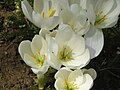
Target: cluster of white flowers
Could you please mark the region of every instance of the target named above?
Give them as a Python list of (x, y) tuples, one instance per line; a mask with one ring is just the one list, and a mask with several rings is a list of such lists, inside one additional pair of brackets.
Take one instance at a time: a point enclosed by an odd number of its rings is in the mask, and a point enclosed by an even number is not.
[(35, 35), (32, 40), (33, 41), (26, 40), (21, 42), (19, 46), (19, 52), (22, 58), (26, 64), (30, 66), (33, 72), (39, 76), (45, 74), (50, 66), (59, 71), (55, 74), (55, 85), (56, 90), (90, 90), (93, 84), (93, 81), (96, 77), (96, 71), (93, 69), (83, 69), (90, 61), (92, 59), (98, 56), (100, 53), (104, 45), (104, 36), (102, 30), (104, 28), (108, 28), (113, 26), (117, 23), (118, 17), (120, 13), (120, 0), (34, 0), (33, 9), (30, 5), (27, 0), (25, 0), (21, 2), (21, 3), (22, 10), (27, 19), (41, 29), (39, 33), (39, 35)]

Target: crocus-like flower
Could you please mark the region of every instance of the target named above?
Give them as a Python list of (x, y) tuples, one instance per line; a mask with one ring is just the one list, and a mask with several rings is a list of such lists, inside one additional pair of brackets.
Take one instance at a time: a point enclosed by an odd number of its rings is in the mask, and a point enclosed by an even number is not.
[[(57, 90), (90, 90), (93, 84), (94, 76), (93, 77), (93, 79), (90, 74), (86, 72), (85, 74), (81, 69), (78, 69), (73, 71), (67, 68), (62, 68), (55, 74), (55, 78), (56, 80), (54, 85), (56, 89)], [(95, 71), (94, 73), (93, 71), (93, 75), (95, 75), (96, 78), (96, 76)], [(92, 74), (92, 69), (91, 72)]]
[(89, 29), (90, 24), (89, 23), (87, 20), (86, 13), (86, 11), (81, 8), (79, 4), (72, 4), (69, 9), (65, 9), (61, 11), (60, 16), (62, 20), (62, 23), (65, 24), (70, 25), (75, 33), (80, 34), (78, 35), (82, 35), (86, 33)]
[(108, 28), (113, 26), (117, 23), (118, 17), (118, 16), (120, 13), (120, 0), (87, 0), (87, 11), (88, 19), (91, 23), (91, 27), (87, 34), (85, 35), (86, 41), (86, 45), (90, 48), (91, 58), (93, 58), (97, 56), (98, 56), (102, 49), (104, 44), (104, 38), (103, 33), (101, 29), (104, 28)]
[(35, 35), (33, 39), (32, 38), (32, 42), (28, 40), (22, 41), (20, 44), (18, 49), (21, 56), (24, 61), (27, 65), (31, 67), (31, 68), (34, 73), (39, 75), (42, 74), (46, 73), (49, 67), (49, 65), (47, 63), (47, 54), (48, 48), (47, 43), (43, 37), (39, 35)]
[(47, 29), (45, 30), (50, 30), (56, 27), (59, 23), (59, 17), (58, 17), (56, 8), (53, 6), (55, 6), (54, 3), (51, 3), (55, 0), (34, 0), (34, 6), (33, 4), (34, 8), (34, 11), (28, 2), (29, 1), (25, 0), (21, 2), (22, 10), (24, 14), (28, 19), (29, 20), (33, 23), (40, 28)]
[(54, 68), (56, 69), (60, 69), (61, 65), (63, 65), (69, 68), (75, 69), (77, 68), (81, 68), (88, 64), (88, 63), (90, 60), (89, 50), (85, 48), (85, 43), (84, 38), (79, 35), (77, 35), (72, 31), (71, 27), (67, 26), (63, 26), (65, 25), (61, 26), (60, 26), (56, 35), (54, 39), (54, 37), (49, 37), (51, 36), (47, 35), (46, 40), (48, 41), (49, 51), (48, 57), (49, 57), (48, 63)]

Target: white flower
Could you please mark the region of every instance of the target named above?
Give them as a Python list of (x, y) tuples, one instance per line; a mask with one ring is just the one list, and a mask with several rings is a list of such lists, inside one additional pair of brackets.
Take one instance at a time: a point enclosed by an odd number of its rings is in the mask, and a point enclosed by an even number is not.
[(120, 0), (96, 0), (98, 1), (94, 0), (89, 0), (87, 3), (87, 7), (88, 5), (87, 9), (88, 17), (89, 20), (95, 27), (100, 28), (106, 28), (114, 26), (117, 22), (119, 14), (120, 14)]
[[(90, 90), (93, 84), (93, 80), (94, 80), (89, 73), (85, 73), (80, 69), (75, 70), (73, 71), (67, 68), (62, 68), (55, 74), (55, 78), (56, 80), (54, 85), (56, 89), (57, 90)], [(96, 78), (96, 74), (94, 74), (95, 76)], [(92, 74), (92, 69), (91, 72)]]
[(25, 0), (21, 2), (22, 10), (24, 14), (28, 19), (29, 20), (33, 23), (40, 28), (41, 28), (45, 29), (50, 30), (56, 27), (59, 23), (59, 19), (56, 8), (55, 9), (53, 1), (55, 0), (49, 0), (51, 1), (47, 0), (34, 0), (34, 6), (33, 4), (34, 8), (34, 11), (28, 2), (29, 1)]
[(86, 45), (89, 47), (91, 55), (91, 58), (93, 58), (97, 56), (98, 56), (102, 49), (104, 45), (104, 38), (103, 33), (101, 29), (106, 28), (112, 27), (113, 26), (117, 23), (118, 17), (118, 16), (120, 13), (120, 0), (87, 0), (87, 13), (88, 19), (91, 23), (91, 27), (87, 34), (85, 35), (86, 41)]
[(48, 42), (49, 49), (49, 53), (48, 55), (49, 59), (48, 63), (54, 68), (56, 69), (60, 69), (61, 65), (63, 65), (69, 68), (75, 69), (77, 68), (81, 68), (87, 65), (90, 60), (89, 50), (85, 48), (85, 43), (84, 38), (79, 35), (76, 35), (69, 26), (63, 27), (65, 26), (60, 26), (56, 35), (55, 38), (51, 37), (48, 35), (47, 35), (46, 39)]
[(39, 35), (35, 35), (33, 39), (32, 38), (32, 42), (28, 40), (22, 41), (20, 44), (18, 49), (21, 56), (24, 61), (27, 65), (31, 67), (31, 68), (34, 73), (40, 75), (38, 74), (42, 74), (46, 73), (49, 67), (49, 65), (47, 63), (47, 54), (48, 48), (47, 43), (44, 39), (44, 38)]
[(62, 20), (62, 23), (65, 24), (70, 25), (75, 33), (79, 34), (80, 35), (84, 35), (89, 29), (90, 24), (89, 23), (87, 20), (86, 13), (86, 11), (81, 8), (79, 4), (72, 4), (69, 9), (65, 9), (61, 11), (60, 16)]

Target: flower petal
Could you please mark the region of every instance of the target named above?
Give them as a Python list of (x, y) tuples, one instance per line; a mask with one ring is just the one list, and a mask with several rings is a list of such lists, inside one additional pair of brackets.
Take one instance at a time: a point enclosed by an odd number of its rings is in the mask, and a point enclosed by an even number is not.
[(81, 85), (80, 86), (80, 90), (90, 90), (90, 88), (91, 88), (93, 84), (93, 80), (91, 76), (89, 74), (85, 74), (84, 76), (84, 80), (85, 79), (83, 84)]
[(103, 32), (101, 30), (95, 29), (93, 27), (93, 31), (92, 29), (88, 31), (89, 32), (85, 34), (86, 44), (87, 47), (89, 48), (91, 56), (91, 59), (97, 57), (99, 55), (103, 48), (104, 43), (104, 39)]
[(27, 0), (23, 0), (25, 1), (21, 1), (21, 4), (22, 10), (25, 16), (32, 22), (33, 22), (32, 15), (33, 10), (31, 6), (30, 5)]
[(71, 38), (73, 34), (73, 32), (70, 26), (66, 25), (62, 24), (64, 25), (60, 25), (57, 33), (55, 37), (55, 41), (59, 44), (58, 45), (64, 44), (62, 43), (68, 42)]
[(67, 80), (69, 75), (71, 72), (71, 70), (65, 67), (61, 68), (55, 75), (55, 79), (58, 79), (59, 77), (64, 80)]
[(55, 69), (59, 70), (62, 64), (61, 63), (58, 59), (54, 54), (55, 53), (49, 52), (47, 58), (48, 56), (48, 64)]
[(22, 41), (19, 46), (18, 49), (19, 52), (22, 58), (23, 59), (24, 59), (24, 55), (25, 53), (31, 55), (29, 56), (33, 56), (33, 54), (31, 50), (31, 42), (28, 40), (24, 40), (26, 41)]
[(92, 68), (88, 69), (82, 69), (84, 75), (85, 74), (89, 74), (93, 79), (94, 81), (96, 79), (97, 75), (96, 71)]
[(39, 75), (40, 74), (44, 74), (48, 71), (49, 65), (46, 65), (42, 66), (42, 67), (38, 69), (34, 68), (31, 68), (34, 73)]
[(43, 45), (42, 42), (42, 37), (39, 35), (35, 35), (32, 40), (31, 45), (32, 52), (35, 54), (39, 51), (40, 51)]
[(38, 13), (42, 12), (43, 8), (43, 0), (34, 0), (34, 11), (36, 12), (40, 12)]
[(23, 59), (26, 64), (31, 67), (35, 68), (39, 68), (40, 64), (39, 66), (39, 63), (36, 62), (34, 58), (27, 54), (25, 54), (24, 57), (24, 59)]
[(32, 15), (33, 21), (33, 22), (37, 27), (41, 28), (43, 21), (43, 19), (41, 15), (40, 14), (40, 13), (33, 11)]
[(112, 9), (112, 8), (114, 4), (114, 1), (116, 0), (104, 0), (104, 1), (101, 8), (102, 8), (104, 16), (105, 15)]
[(48, 44), (49, 50), (51, 52), (53, 52), (57, 57), (58, 50), (58, 46), (54, 39), (50, 36), (48, 35), (46, 35), (46, 39)]
[(89, 50), (87, 48), (84, 53), (82, 55), (76, 56), (75, 57), (73, 60), (70, 60), (66, 62), (62, 62), (63, 65), (69, 68), (74, 69), (78, 69), (86, 66), (90, 61), (90, 57)]
[(43, 24), (42, 22), (41, 28), (48, 30), (51, 30), (55, 28), (60, 22), (60, 18), (58, 16), (55, 16), (51, 17), (44, 19)]
[(75, 34), (74, 34), (72, 38), (69, 40), (67, 44), (75, 55), (77, 56), (82, 54), (85, 50), (85, 41), (83, 37), (79, 35)]
[(114, 5), (117, 7), (113, 10), (110, 11), (112, 12), (107, 15), (108, 19), (110, 17), (118, 16), (120, 13), (120, 0), (114, 0), (114, 4), (116, 2), (117, 5)]
[(79, 83), (80, 84), (82, 84), (83, 80), (83, 74), (81, 70), (79, 68), (78, 70), (72, 71), (69, 76), (68, 78), (68, 82), (72, 82), (71, 81), (78, 83), (77, 84)]
[(73, 15), (72, 11), (65, 9), (67, 10), (62, 10), (60, 14), (60, 16), (62, 20), (62, 21), (64, 24), (68, 24), (73, 25), (73, 23), (75, 20), (74, 13)]
[(92, 5), (91, 4), (87, 6), (87, 16), (89, 21), (93, 24), (95, 23), (95, 19), (96, 19), (95, 13)]
[(81, 8), (80, 7), (78, 4), (72, 4), (71, 6), (71, 10), (75, 15), (79, 15), (80, 13)]
[(66, 80), (64, 80), (60, 78), (58, 78), (55, 82), (54, 86), (56, 90), (65, 90), (65, 84), (66, 86), (65, 81)]

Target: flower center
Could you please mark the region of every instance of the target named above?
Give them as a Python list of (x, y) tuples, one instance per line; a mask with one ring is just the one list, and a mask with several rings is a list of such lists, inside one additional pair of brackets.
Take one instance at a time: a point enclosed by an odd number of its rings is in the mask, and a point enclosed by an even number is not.
[(35, 61), (41, 65), (42, 66), (43, 65), (45, 60), (46, 60), (46, 56), (45, 55), (41, 55), (40, 52), (40, 51), (38, 51), (37, 54), (34, 55), (34, 57)]
[(63, 47), (63, 48), (59, 53), (59, 59), (65, 61), (67, 61), (73, 59), (72, 54), (72, 50), (68, 47)]
[(66, 81), (65, 84), (65, 90), (77, 90), (78, 88), (78, 86), (73, 82), (68, 83), (68, 81)]
[(44, 18), (48, 17), (52, 17), (55, 13), (55, 12), (54, 8), (50, 8), (50, 9), (47, 14), (46, 14), (44, 10), (41, 12), (41, 16)]
[(102, 11), (96, 14), (96, 19), (95, 24), (96, 26), (101, 24), (102, 23), (106, 20), (106, 16), (105, 14), (104, 16)]

